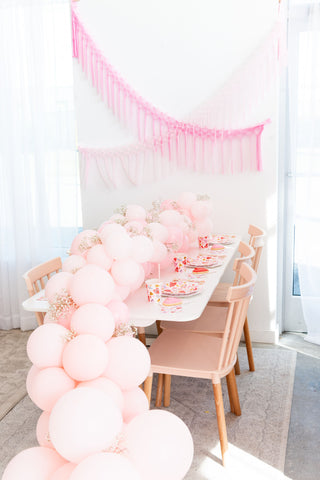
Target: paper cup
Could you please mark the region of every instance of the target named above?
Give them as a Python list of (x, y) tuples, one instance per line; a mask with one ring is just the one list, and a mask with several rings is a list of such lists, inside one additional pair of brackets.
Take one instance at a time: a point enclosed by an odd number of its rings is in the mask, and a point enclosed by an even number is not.
[(177, 256), (173, 258), (173, 260), (175, 268), (175, 272), (180, 272), (178, 273), (185, 272), (186, 268), (187, 258), (188, 257), (180, 255), (182, 256)]
[(199, 248), (203, 248), (202, 249), (210, 247), (209, 246), (209, 237), (207, 236), (199, 236), (198, 238)]
[(148, 301), (152, 303), (160, 303), (161, 301), (161, 283), (162, 282), (157, 279), (150, 279), (145, 281), (147, 291)]

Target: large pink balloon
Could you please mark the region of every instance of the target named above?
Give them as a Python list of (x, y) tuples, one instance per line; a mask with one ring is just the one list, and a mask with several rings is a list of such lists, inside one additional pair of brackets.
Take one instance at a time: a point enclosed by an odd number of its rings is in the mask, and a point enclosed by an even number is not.
[(73, 274), (81, 268), (85, 266), (87, 262), (86, 261), (84, 257), (79, 255), (70, 255), (69, 257), (65, 259), (62, 265), (62, 271), (64, 272), (68, 272)]
[(150, 480), (150, 472), (152, 472), (152, 480), (179, 480), (184, 478), (191, 465), (193, 457), (193, 442), (191, 434), (188, 428), (182, 420), (178, 417), (169, 412), (161, 410), (150, 410), (133, 418), (125, 430), (127, 453), (128, 458), (133, 462), (140, 473), (143, 480)]
[(181, 216), (179, 212), (175, 210), (164, 210), (164, 211), (160, 213), (159, 218), (161, 224), (166, 226), (167, 227), (171, 227), (175, 226), (180, 223), (181, 219)]
[(104, 305), (108, 303), (113, 297), (115, 286), (114, 282), (110, 274), (100, 267), (96, 265), (87, 265), (77, 272), (70, 283), (70, 293), (74, 301), (80, 306), (89, 303), (98, 303)]
[(103, 244), (104, 242), (104, 241), (110, 234), (115, 232), (122, 233), (126, 233), (126, 232), (125, 228), (121, 225), (117, 223), (113, 223), (109, 221), (107, 221), (99, 228), (100, 232), (99, 235), (102, 241)]
[(42, 480), (46, 479), (61, 466), (67, 462), (53, 449), (42, 447), (33, 447), (22, 451), (11, 459), (4, 472), (1, 480)]
[(153, 242), (147, 237), (143, 235), (138, 235), (132, 238), (132, 259), (139, 263), (143, 263), (151, 260), (154, 250)]
[(28, 392), (30, 388), (34, 378), (40, 370), (39, 368), (34, 365), (32, 365), (28, 372), (26, 380), (26, 388)]
[(79, 233), (74, 239), (71, 245), (70, 250), (71, 254), (86, 256), (88, 250), (99, 242), (99, 236), (97, 231), (88, 229)]
[(106, 368), (108, 361), (108, 350), (103, 340), (95, 335), (87, 334), (81, 334), (70, 341), (65, 348), (63, 355), (63, 367), (70, 377), (78, 381), (84, 381), (91, 380), (100, 376)]
[(59, 399), (51, 412), (49, 424), (49, 432), (50, 438), (56, 450), (65, 458), (71, 462), (78, 463), (91, 454), (106, 450), (115, 440), (116, 436), (120, 433), (122, 426), (122, 416), (120, 411), (112, 399), (109, 395), (95, 388), (84, 387), (72, 390)]
[(168, 231), (166, 227), (160, 223), (156, 222), (153, 222), (147, 225), (151, 233), (153, 240), (157, 240), (163, 243), (166, 242), (168, 235)]
[(84, 382), (80, 382), (76, 388), (83, 387), (89, 387), (96, 388), (108, 394), (114, 401), (118, 408), (122, 411), (124, 404), (124, 396), (119, 386), (106, 377), (98, 377), (96, 379)]
[(126, 210), (126, 217), (128, 221), (132, 221), (136, 220), (143, 221), (146, 219), (146, 211), (142, 206), (134, 204), (130, 204), (132, 205), (127, 205)]
[(116, 300), (120, 300), (123, 301), (127, 298), (131, 291), (130, 286), (122, 285), (115, 284), (115, 293), (113, 298)]
[(75, 387), (75, 381), (67, 375), (63, 368), (55, 367), (50, 367), (41, 370), (38, 372), (30, 383), (28, 393), (32, 401), (41, 409), (45, 411), (51, 411), (51, 410), (58, 399), (67, 392), (71, 390)]
[(92, 334), (101, 338), (104, 342), (110, 339), (114, 332), (115, 322), (113, 315), (110, 309), (99, 304), (86, 304), (77, 309), (71, 319), (70, 328), (78, 334)]
[(51, 277), (48, 281), (45, 287), (45, 296), (49, 302), (53, 303), (55, 299), (56, 295), (63, 294), (66, 290), (69, 294), (70, 283), (73, 277), (72, 273), (66, 272), (59, 272)]
[(95, 480), (104, 480), (108, 479), (113, 480), (141, 480), (141, 477), (135, 467), (128, 459), (121, 455), (113, 453), (106, 453), (102, 452), (88, 457), (78, 465), (70, 476), (70, 480), (87, 480), (91, 478)]
[(149, 410), (149, 404), (148, 399), (143, 391), (140, 387), (135, 387), (134, 389), (125, 391), (123, 392), (124, 400), (124, 406), (122, 411), (123, 419), (124, 423), (129, 423), (134, 417)]
[(39, 368), (56, 367), (62, 366), (62, 356), (66, 343), (67, 337), (70, 332), (64, 327), (60, 325), (52, 323), (48, 323), (38, 327), (37, 329), (33, 331), (28, 340), (27, 345), (27, 353), (30, 360), (34, 364)]
[(107, 255), (114, 259), (120, 259), (127, 258), (131, 255), (132, 249), (132, 240), (130, 236), (126, 232), (124, 233), (115, 231), (110, 233), (103, 238), (104, 247)]
[(37, 423), (36, 430), (36, 434), (37, 440), (40, 446), (50, 448), (54, 448), (50, 440), (49, 435), (49, 424), (50, 412), (48, 412), (44, 411), (40, 416)]
[(67, 463), (58, 469), (48, 480), (69, 480), (71, 473), (73, 472), (77, 465), (73, 463)]
[(118, 260), (114, 261), (111, 269), (112, 275), (115, 281), (120, 285), (129, 286), (133, 285), (137, 282), (140, 277), (141, 273), (140, 266), (138, 263), (131, 259), (125, 259), (123, 260)]
[(163, 261), (166, 257), (168, 253), (166, 246), (161, 242), (157, 240), (154, 240), (153, 243), (154, 247), (154, 251), (150, 261), (152, 262), (159, 263)]
[(205, 200), (197, 200), (191, 204), (190, 210), (192, 217), (196, 220), (202, 220), (209, 216), (211, 209), (209, 202)]
[(146, 378), (150, 370), (150, 357), (147, 349), (142, 342), (134, 338), (126, 336), (120, 336), (111, 339), (107, 344), (109, 355), (108, 365), (103, 375), (110, 379), (119, 385), (122, 390), (129, 390), (140, 385)]
[(108, 308), (112, 313), (115, 321), (115, 325), (117, 326), (122, 323), (127, 323), (129, 319), (129, 309), (127, 305), (124, 302), (116, 300), (112, 300), (107, 306)]
[(89, 250), (87, 256), (87, 263), (90, 264), (95, 264), (108, 271), (111, 267), (113, 261), (111, 257), (109, 257), (106, 253), (103, 245), (96, 245)]
[(135, 283), (131, 284), (130, 289), (131, 293), (132, 292), (138, 289), (143, 285), (145, 278), (145, 272), (143, 266), (140, 264), (139, 263), (140, 274)]

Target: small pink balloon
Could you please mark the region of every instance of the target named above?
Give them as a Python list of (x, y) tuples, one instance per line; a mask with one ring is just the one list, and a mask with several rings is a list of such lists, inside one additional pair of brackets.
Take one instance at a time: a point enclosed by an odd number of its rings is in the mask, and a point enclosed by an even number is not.
[(49, 424), (50, 412), (48, 412), (44, 411), (40, 416), (37, 423), (36, 430), (36, 434), (37, 440), (40, 446), (50, 448), (54, 448), (50, 440), (49, 435)]
[(88, 457), (79, 464), (70, 476), (70, 480), (87, 480), (92, 477), (95, 480), (103, 480), (107, 479), (118, 480), (142, 480), (138, 472), (134, 466), (127, 458), (122, 455), (111, 453), (106, 453), (102, 452)]
[[(160, 262), (160, 265), (161, 271), (165, 270), (172, 266), (173, 258), (174, 256), (172, 252), (168, 252), (168, 253), (164, 260)], [(158, 268), (157, 264), (156, 267), (154, 270), (157, 272), (157, 266)]]
[(58, 367), (62, 366), (62, 357), (63, 351), (66, 345), (67, 336), (71, 333), (66, 328), (60, 325), (52, 323), (48, 323), (38, 327), (37, 329), (33, 331), (28, 340), (27, 345), (27, 353), (31, 362), (39, 368), (54, 367), (54, 366)]
[(139, 263), (143, 263), (151, 260), (152, 256), (154, 252), (154, 246), (152, 241), (147, 237), (143, 235), (138, 235), (132, 238), (132, 259)]
[(28, 393), (32, 401), (41, 409), (45, 411), (50, 412), (57, 401), (60, 397), (75, 387), (75, 381), (67, 375), (63, 368), (55, 367), (51, 367), (40, 370), (30, 383)]
[(168, 235), (168, 231), (166, 227), (160, 223), (156, 222), (151, 222), (148, 226), (152, 236), (153, 240), (157, 240), (163, 243), (166, 242)]
[(122, 411), (123, 419), (124, 423), (129, 423), (134, 417), (145, 412), (145, 411), (149, 410), (149, 404), (148, 399), (143, 390), (139, 387), (135, 387), (134, 389), (125, 391), (123, 392), (124, 402), (124, 406)]
[(126, 217), (128, 220), (129, 221), (140, 220), (144, 221), (146, 218), (146, 211), (142, 206), (133, 204), (132, 205), (128, 205), (126, 209)]
[(172, 226), (173, 227), (168, 227), (169, 235), (166, 243), (169, 244), (173, 244), (175, 245), (174, 250), (176, 251), (181, 248), (181, 246), (183, 242), (184, 236), (183, 232), (180, 228)]
[(64, 311), (59, 315), (58, 315), (56, 319), (57, 323), (63, 326), (68, 329), (70, 329), (71, 318), (77, 309), (77, 306), (73, 305), (70, 306)]
[(103, 373), (107, 366), (108, 360), (108, 350), (102, 339), (94, 335), (86, 334), (81, 334), (70, 341), (67, 345), (63, 353), (63, 366), (68, 375), (78, 381), (84, 381), (91, 380), (98, 377)]
[(100, 338), (105, 342), (111, 338), (114, 332), (115, 325), (115, 321), (111, 310), (104, 306), (99, 304), (92, 304), (84, 304), (75, 311), (71, 319), (70, 327), (77, 334), (90, 334), (95, 335)]
[(124, 302), (116, 300), (112, 300), (107, 306), (110, 311), (112, 312), (114, 320), (115, 320), (115, 325), (118, 326), (122, 323), (127, 323), (129, 319), (129, 309), (127, 305)]
[(92, 387), (84, 387), (82, 388), (77, 388), (67, 393), (60, 398), (53, 408), (50, 416), (49, 427), (49, 432), (50, 438), (56, 450), (65, 458), (71, 462), (78, 463), (88, 456), (95, 453), (108, 449), (115, 440), (122, 428), (122, 417), (121, 412), (109, 395), (104, 392)]
[(190, 210), (192, 217), (196, 220), (202, 220), (207, 217), (210, 213), (210, 207), (208, 202), (204, 200), (197, 200), (191, 204)]
[(126, 233), (126, 232), (125, 228), (121, 225), (120, 224), (107, 221), (100, 227), (101, 229), (99, 233), (99, 235), (102, 241), (103, 244), (104, 242), (104, 241), (110, 234), (115, 232), (122, 233)]
[(181, 216), (179, 212), (175, 210), (164, 210), (164, 211), (160, 213), (159, 218), (160, 223), (168, 227), (173, 227), (177, 225), (181, 220)]
[(147, 349), (142, 342), (134, 338), (126, 336), (119, 336), (111, 339), (107, 344), (109, 355), (108, 365), (103, 375), (110, 379), (120, 386), (121, 390), (130, 390), (139, 385), (144, 381), (150, 370), (150, 357)]
[(103, 238), (103, 242), (106, 253), (109, 256), (113, 259), (122, 259), (127, 258), (131, 255), (132, 249), (132, 240), (130, 236), (126, 232), (124, 233), (115, 231), (117, 232), (112, 232)]
[(49, 480), (69, 480), (71, 473), (73, 472), (77, 465), (73, 463), (67, 463), (61, 467), (51, 476)]
[(154, 247), (154, 251), (150, 261), (155, 263), (159, 263), (163, 261), (166, 257), (168, 253), (166, 246), (161, 242), (157, 240), (154, 240), (153, 243)]
[(116, 283), (120, 285), (129, 286), (136, 284), (139, 279), (141, 275), (140, 265), (132, 259), (126, 259), (124, 260), (118, 260), (114, 261), (111, 270), (112, 275)]
[(181, 207), (185, 209), (189, 209), (193, 203), (197, 200), (197, 196), (195, 193), (191, 192), (184, 192), (179, 195), (177, 202), (179, 205)]
[(70, 283), (73, 277), (72, 273), (66, 272), (59, 272), (51, 277), (48, 281), (45, 287), (45, 296), (51, 304), (54, 302), (56, 296), (65, 293), (69, 293)]
[(121, 411), (124, 407), (124, 396), (119, 386), (106, 377), (98, 377), (96, 379), (84, 382), (80, 382), (76, 388), (83, 387), (89, 387), (96, 388), (108, 394), (114, 401), (117, 406)]
[(85, 258), (79, 255), (70, 255), (69, 257), (65, 259), (62, 265), (62, 271), (64, 272), (68, 272), (72, 274), (76, 273), (79, 269), (85, 266), (87, 262), (86, 262)]
[(132, 292), (137, 290), (141, 287), (144, 282), (145, 278), (145, 272), (141, 264), (139, 264), (140, 274), (138, 278), (135, 283), (130, 286), (130, 291)]
[(187, 234), (184, 234), (183, 237), (183, 241), (179, 249), (177, 250), (180, 252), (187, 252), (190, 247), (190, 245), (189, 238)]
[(113, 298), (116, 300), (119, 300), (124, 301), (129, 295), (131, 291), (130, 286), (121, 285), (115, 284), (115, 293)]
[(211, 219), (210, 218), (206, 218), (201, 221), (198, 221), (196, 224), (196, 228), (198, 235), (198, 236), (202, 236), (209, 235), (213, 233), (213, 223)]
[(101, 243), (98, 232), (94, 230), (87, 229), (79, 233), (74, 239), (71, 245), (70, 250), (71, 254), (86, 256), (88, 250), (95, 245)]
[(22, 451), (11, 459), (4, 472), (1, 480), (43, 480), (48, 478), (52, 474), (61, 466), (66, 463), (66, 460), (60, 456), (57, 452), (52, 449), (41, 447), (33, 447)]
[(190, 468), (193, 458), (193, 442), (191, 434), (188, 428), (180, 418), (169, 412), (161, 410), (150, 410), (133, 418), (126, 428), (125, 433), (125, 442), (127, 449), (127, 456), (134, 464), (140, 473), (143, 480), (150, 479), (150, 473), (152, 470), (152, 480), (175, 479), (183, 479)]
[(146, 222), (142, 221), (132, 220), (134, 221), (129, 221), (125, 224), (125, 228), (128, 233), (130, 234), (134, 233), (135, 234), (141, 234), (146, 224)]
[(96, 265), (86, 265), (74, 275), (70, 283), (70, 293), (75, 303), (80, 306), (89, 303), (97, 303), (103, 305), (107, 304), (113, 297), (115, 286), (114, 282), (110, 274), (100, 267)]
[(112, 263), (113, 259), (106, 254), (106, 253), (103, 245), (96, 245), (89, 250), (87, 256), (87, 263), (90, 264), (95, 264), (108, 271), (110, 270)]

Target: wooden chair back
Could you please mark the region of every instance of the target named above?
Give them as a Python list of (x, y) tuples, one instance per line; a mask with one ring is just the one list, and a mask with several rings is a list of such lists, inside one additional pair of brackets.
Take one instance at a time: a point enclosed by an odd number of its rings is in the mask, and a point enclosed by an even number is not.
[(252, 265), (252, 263), (256, 253), (253, 247), (242, 241), (240, 241), (238, 249), (239, 254), (240, 252), (240, 257), (239, 257), (234, 260), (233, 269), (235, 272), (234, 280), (233, 282), (233, 286), (235, 286), (239, 284), (240, 276), (240, 269), (242, 264), (245, 263)]
[(242, 263), (239, 273), (239, 284), (236, 286), (231, 286), (228, 291), (227, 296), (227, 300), (229, 303), (227, 318), (225, 328), (222, 339), (222, 345), (218, 366), (219, 370), (224, 370), (235, 360), (248, 309), (249, 303), (253, 293), (253, 289), (256, 281), (256, 274), (252, 267), (246, 263)]
[(253, 269), (257, 272), (259, 265), (264, 244), (264, 238), (266, 234), (264, 230), (254, 225), (249, 225), (248, 233), (250, 237), (249, 244), (250, 245), (255, 249), (255, 256), (253, 260), (252, 265)]
[[(25, 273), (23, 277), (26, 283), (27, 289), (30, 297), (34, 295), (41, 290), (45, 288), (45, 284), (52, 275), (59, 272), (62, 267), (62, 262), (60, 256), (34, 267)], [(41, 312), (35, 312), (38, 324), (41, 325), (43, 324), (44, 314)]]

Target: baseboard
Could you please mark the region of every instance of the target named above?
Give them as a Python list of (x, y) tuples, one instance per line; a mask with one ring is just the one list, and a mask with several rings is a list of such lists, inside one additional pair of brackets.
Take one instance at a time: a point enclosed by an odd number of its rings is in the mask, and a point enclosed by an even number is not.
[(277, 344), (278, 343), (279, 335), (278, 331), (255, 331), (250, 329), (250, 334), (251, 340), (252, 342), (263, 343)]

